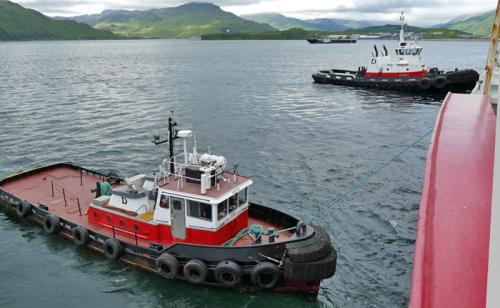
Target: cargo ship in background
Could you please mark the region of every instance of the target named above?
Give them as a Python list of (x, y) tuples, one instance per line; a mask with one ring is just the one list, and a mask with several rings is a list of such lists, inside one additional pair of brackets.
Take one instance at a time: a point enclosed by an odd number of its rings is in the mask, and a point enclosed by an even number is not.
[(495, 16), (489, 52), (483, 81), (479, 82), (472, 94), (448, 93), (442, 104), (435, 126), (427, 158), (424, 185), (420, 204), (418, 226), (409, 307), (414, 308), (484, 308), (500, 308), (500, 123), (497, 114), (499, 82), (500, 78), (498, 41), (500, 32), (499, 4)]
[(359, 37), (356, 35), (327, 35), (329, 36), (318, 38), (310, 38), (306, 40), (311, 44), (323, 44), (344, 43), (356, 43)]

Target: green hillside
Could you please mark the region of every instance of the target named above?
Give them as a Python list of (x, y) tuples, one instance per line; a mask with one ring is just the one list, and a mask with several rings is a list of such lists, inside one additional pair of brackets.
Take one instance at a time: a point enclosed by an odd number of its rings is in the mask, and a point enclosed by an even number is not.
[(298, 19), (285, 16), (281, 14), (275, 13), (262, 13), (260, 14), (246, 15), (240, 16), (246, 19), (262, 23), (268, 24), (275, 28), (279, 30), (287, 30), (293, 28), (301, 28), (307, 30), (314, 30), (314, 26), (306, 21)]
[(451, 29), (458, 30), (466, 32), (485, 37), (489, 37), (491, 33), (495, 11), (489, 11), (489, 12), (460, 21), (446, 24), (446, 28)]
[(109, 32), (97, 30), (85, 24), (81, 24), (74, 21), (66, 20), (54, 20), (34, 10), (27, 9), (17, 4), (4, 0), (0, 0), (0, 40), (69, 40), (92, 39), (110, 39), (117, 38), (117, 36)]
[[(228, 32), (232, 33), (243, 32), (251, 32), (272, 31), (277, 30), (266, 24), (262, 24), (241, 18), (231, 13), (223, 11), (220, 7), (207, 3), (189, 3), (173, 8), (155, 9), (143, 11), (128, 11), (124, 10), (114, 11), (105, 11), (101, 16), (85, 16), (86, 19), (95, 24), (95, 28), (111, 31), (115, 33), (126, 37), (149, 38), (184, 38), (197, 37), (207, 33), (215, 33)], [(83, 20), (78, 15), (72, 19)]]
[[(322, 37), (333, 34), (358, 34), (373, 35), (385, 33), (398, 33), (401, 26), (393, 25), (386, 25), (384, 26), (378, 26), (359, 29), (351, 29), (343, 31), (338, 31), (334, 32), (330, 31), (311, 31), (298, 28), (294, 28), (283, 31), (273, 31), (249, 33), (232, 33), (228, 34), (222, 33), (202, 35), (202, 40), (299, 40), (316, 37)], [(456, 30), (427, 28), (408, 26), (407, 32), (423, 33), (423, 38), (430, 39), (437, 39), (460, 38), (461, 35), (467, 35), (468, 33)]]
[(359, 21), (328, 18), (315, 19), (303, 20), (286, 16), (278, 13), (260, 13), (262, 14), (244, 15), (240, 17), (262, 23), (266, 23), (279, 30), (286, 30), (294, 28), (299, 28), (307, 30), (326, 31), (340, 31), (348, 29), (353, 29), (366, 27), (374, 25), (378, 23), (367, 21)]
[(251, 33), (242, 33), (222, 34), (224, 33), (201, 35), (202, 40), (300, 40), (309, 38), (314, 37), (323, 36), (331, 34), (335, 34), (335, 32), (311, 31), (306, 30), (298, 28), (293, 28), (288, 30), (280, 31), (274, 31)]

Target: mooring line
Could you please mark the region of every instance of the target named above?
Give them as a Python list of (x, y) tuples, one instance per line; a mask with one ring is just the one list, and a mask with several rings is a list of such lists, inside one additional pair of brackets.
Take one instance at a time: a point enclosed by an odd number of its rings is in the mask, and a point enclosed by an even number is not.
[(355, 185), (348, 189), (338, 197), (328, 206), (320, 210), (315, 214), (305, 221), (308, 224), (312, 223), (318, 218), (326, 211), (330, 209), (337, 204), (343, 200), (348, 196), (366, 184), (368, 180), (380, 173), (384, 169), (393, 162), (401, 157), (413, 147), (433, 132), (434, 128), (431, 128), (418, 138), (412, 143), (408, 145), (390, 159), (385, 162), (376, 169), (372, 171)]

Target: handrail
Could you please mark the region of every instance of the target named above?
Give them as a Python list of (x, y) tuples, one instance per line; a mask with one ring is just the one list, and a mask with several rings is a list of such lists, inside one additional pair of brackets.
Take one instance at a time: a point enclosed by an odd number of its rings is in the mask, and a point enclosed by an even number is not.
[(497, 59), (498, 55), (498, 39), (500, 35), (500, 2), (497, 8), (495, 18), (493, 23), (491, 36), (490, 41), (490, 47), (488, 52), (488, 56), (485, 69), (485, 75), (483, 93), (485, 96), (490, 94), (491, 81), (495, 64), (499, 63)]

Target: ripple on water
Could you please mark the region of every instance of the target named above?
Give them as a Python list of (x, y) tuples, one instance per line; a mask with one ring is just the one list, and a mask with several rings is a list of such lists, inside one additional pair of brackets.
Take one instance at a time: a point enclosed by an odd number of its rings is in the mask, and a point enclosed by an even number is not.
[[(252, 176), (255, 182), (252, 192), (252, 200), (273, 206), (304, 219), (329, 205), (335, 198), (433, 125), (440, 103), (435, 98), (312, 84), (310, 75), (316, 70), (330, 67), (355, 68), (366, 61), (372, 42), (361, 41), (352, 46), (312, 46), (300, 41), (222, 42), (196, 41), (143, 40), (139, 41), (36, 42), (0, 43), (0, 119), (0, 177), (33, 165), (59, 161), (72, 161), (90, 168), (105, 170), (114, 169), (125, 175), (152, 170), (158, 165), (166, 149), (150, 144), (152, 134), (166, 134), (168, 112), (174, 109), (181, 127), (194, 129), (199, 143), (211, 146), (212, 151), (226, 155), (230, 167), (239, 162), (240, 172)], [(38, 229), (0, 211), (0, 277), (9, 277), (0, 281), (0, 306), (64, 306), (151, 307), (404, 307), (407, 303), (419, 201), (427, 147), (425, 141), (370, 181), (368, 185), (321, 214), (316, 222), (328, 231), (338, 252), (337, 276), (323, 281), (317, 303), (291, 295), (237, 293), (219, 289), (191, 286), (111, 263), (90, 251), (76, 248), (67, 241), (46, 236)], [(488, 42), (424, 42), (429, 64), (446, 69), (464, 66), (482, 69)], [(467, 50), (458, 57), (453, 51)], [(395, 41), (384, 42), (389, 48)]]

